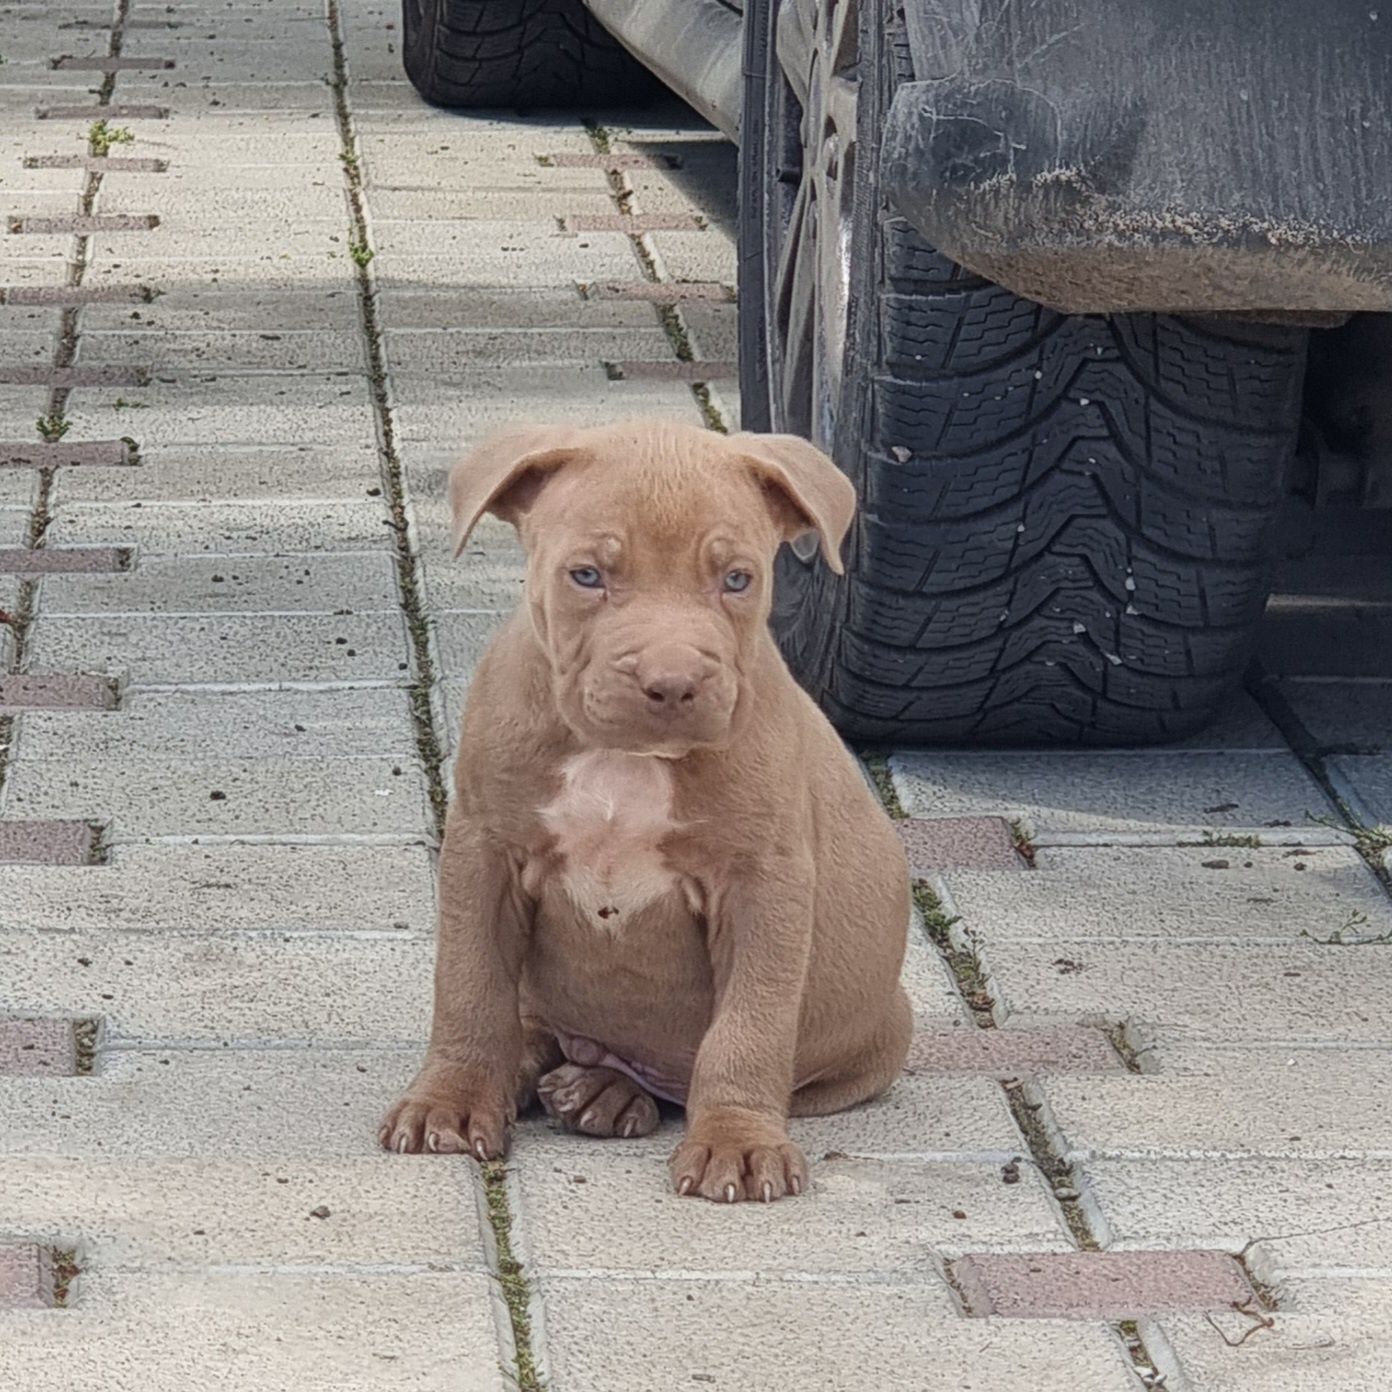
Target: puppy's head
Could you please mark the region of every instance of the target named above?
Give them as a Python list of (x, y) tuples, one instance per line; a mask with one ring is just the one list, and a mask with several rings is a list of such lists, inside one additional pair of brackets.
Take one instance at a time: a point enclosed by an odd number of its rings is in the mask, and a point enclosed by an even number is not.
[(533, 427), (507, 431), (488, 440), (455, 466), (450, 485), (457, 553), (482, 515), (489, 512), (516, 526), (528, 554), (526, 602), (536, 635), (549, 660), (559, 714), (589, 746), (679, 757), (693, 749), (724, 745), (740, 715), (752, 658), (767, 638), (775, 553), (781, 543), (815, 533), (828, 564), (840, 572), (840, 548), (856, 506), (853, 486), (825, 455), (795, 436), (720, 435), (683, 425), (638, 421), (591, 428)]

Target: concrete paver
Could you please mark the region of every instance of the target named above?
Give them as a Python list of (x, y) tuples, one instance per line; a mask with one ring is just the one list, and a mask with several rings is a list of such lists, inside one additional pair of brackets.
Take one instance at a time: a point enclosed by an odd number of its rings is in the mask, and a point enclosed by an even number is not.
[[(722, 1209), (671, 1195), (663, 1162), (677, 1123), (631, 1145), (589, 1142), (525, 1119), (504, 1178), (457, 1159), (382, 1155), (374, 1124), (418, 1061), (432, 983), (439, 749), (451, 759), (460, 708), (484, 643), (520, 592), (523, 558), (509, 529), (489, 519), (454, 562), (445, 492), (449, 465), (488, 429), (516, 418), (599, 422), (622, 412), (739, 423), (732, 379), (699, 402), (678, 368), (660, 305), (671, 303), (698, 360), (736, 359), (735, 151), (672, 105), (638, 113), (458, 113), (427, 107), (403, 78), (399, 9), (378, 0), (273, 0), (182, 0), (174, 7), (124, 6), (122, 58), (172, 58), (175, 69), (122, 66), (105, 96), (97, 72), (51, 69), (50, 58), (108, 52), (110, 6), (0, 5), (0, 214), (159, 220), (146, 230), (0, 236), (0, 286), (44, 292), (0, 296), (0, 368), (48, 368), (66, 321), (79, 373), (145, 367), (147, 385), (0, 385), (0, 439), (35, 457), (36, 419), (60, 405), (68, 427), (54, 471), (0, 467), (0, 547), (127, 548), (127, 568), (0, 576), (0, 609), (23, 613), (22, 644), (0, 627), (2, 673), (66, 690), (95, 677), (108, 709), (23, 709), (0, 717), (0, 852), (0, 954), (0, 1237), (28, 1252), (76, 1252), (68, 1306), (9, 1311), (0, 1272), (0, 1380), (8, 1387), (188, 1388), (503, 1387), (531, 1359), (557, 1392), (687, 1386), (1122, 1392), (1154, 1365), (1177, 1392), (1386, 1386), (1388, 1080), (1388, 895), (1322, 790), (1331, 785), (1369, 825), (1389, 815), (1385, 604), (1302, 609), (1303, 572), (1282, 579), (1265, 648), (1290, 713), (1280, 727), (1246, 694), (1210, 729), (1162, 751), (915, 754), (891, 763), (930, 890), (912, 921), (905, 980), (919, 1029), (905, 1074), (884, 1098), (844, 1115), (793, 1122), (814, 1174), (800, 1202)], [(1195, 1251), (1237, 1256), (1275, 1293), (1275, 1325), (1230, 1348), (1205, 1319), (1146, 1308), (1129, 1353), (1113, 1309), (1054, 1282), (1062, 1320), (970, 1319), (946, 1272), (960, 1258), (1066, 1262), (1092, 1240), (1153, 1270)], [(88, 171), (24, 161), (82, 152), (94, 107), (134, 137), (112, 153), (163, 169), (93, 168), (94, 206), (78, 203)], [(63, 1069), (32, 1069), (2, 1041), (59, 1041)], [(498, 1260), (503, 1206), (523, 1282)], [(363, 225), (354, 223), (344, 148), (356, 155)], [(346, 58), (340, 127), (332, 26)], [(135, 466), (66, 462), (91, 448)], [(1253, 1316), (1216, 1315), (1233, 1343)], [(501, 1274), (526, 1320), (503, 1307)]]

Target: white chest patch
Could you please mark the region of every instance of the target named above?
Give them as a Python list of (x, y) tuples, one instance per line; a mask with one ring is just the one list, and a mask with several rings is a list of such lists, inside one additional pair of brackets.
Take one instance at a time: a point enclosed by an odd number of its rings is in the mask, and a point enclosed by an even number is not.
[(569, 898), (587, 918), (612, 931), (620, 930), (627, 919), (677, 887), (677, 877), (665, 864), (659, 844), (672, 829), (672, 776), (664, 761), (652, 756), (593, 750), (570, 759), (563, 768), (564, 784), (558, 797), (540, 812), (547, 827), (556, 837), (563, 885)]

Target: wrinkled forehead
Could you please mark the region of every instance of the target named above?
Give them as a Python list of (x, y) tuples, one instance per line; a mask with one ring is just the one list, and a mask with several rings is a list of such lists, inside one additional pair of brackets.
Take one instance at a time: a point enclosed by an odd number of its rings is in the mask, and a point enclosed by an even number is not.
[(675, 560), (701, 556), (712, 550), (772, 552), (779, 538), (761, 487), (750, 469), (714, 456), (704, 468), (645, 460), (631, 460), (596, 454), (562, 468), (542, 494), (529, 520), (533, 546), (602, 545), (606, 550), (634, 560), (644, 557)]

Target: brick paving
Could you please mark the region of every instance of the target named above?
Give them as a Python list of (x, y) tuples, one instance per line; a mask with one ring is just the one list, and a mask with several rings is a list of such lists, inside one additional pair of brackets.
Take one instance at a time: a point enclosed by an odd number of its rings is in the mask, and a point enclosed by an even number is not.
[[(255, 6), (255, 25), (220, 0), (132, 1), (117, 19), (9, 6), (0, 78), (0, 946), (0, 1384), (9, 1387), (312, 1389), (729, 1387), (1218, 1392), (1384, 1388), (1392, 1333), (1392, 909), (1385, 888), (1389, 682), (1356, 653), (1291, 642), (1260, 706), (1244, 697), (1214, 730), (1165, 752), (903, 754), (887, 766), (921, 892), (905, 974), (919, 1024), (905, 1077), (874, 1106), (793, 1126), (815, 1165), (813, 1194), (796, 1203), (728, 1211), (672, 1195), (662, 1166), (676, 1128), (628, 1145), (584, 1142), (525, 1119), (505, 1172), (378, 1151), (376, 1117), (412, 1071), (427, 1026), (440, 803), (460, 701), (486, 637), (519, 593), (517, 545), (490, 523), (452, 560), (444, 474), (461, 447), (515, 416), (592, 421), (631, 411), (735, 427), (733, 150), (674, 106), (645, 115), (451, 115), (418, 102), (400, 74), (400, 12), (375, 0)], [(104, 158), (83, 137), (97, 119), (133, 137)]]

